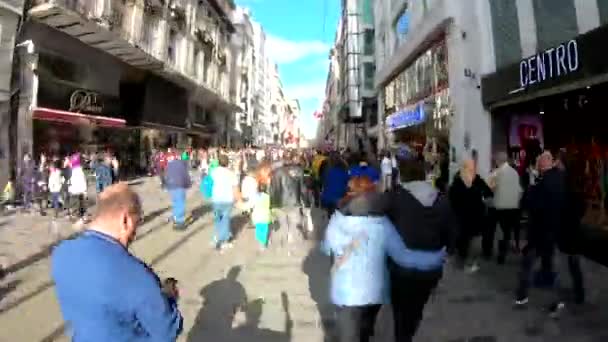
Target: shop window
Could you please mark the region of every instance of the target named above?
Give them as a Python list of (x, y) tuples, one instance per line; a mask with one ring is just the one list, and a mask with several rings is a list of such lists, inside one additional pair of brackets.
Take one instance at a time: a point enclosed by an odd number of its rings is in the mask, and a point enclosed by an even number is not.
[(536, 50), (541, 51), (556, 46), (578, 35), (578, 27), (574, 0), (534, 0), (533, 2), (538, 44)]
[(604, 25), (608, 24), (608, 2), (604, 0), (597, 0), (597, 4), (600, 18), (600, 25)]
[(492, 28), (497, 69), (518, 62), (522, 57), (521, 41), (519, 23), (516, 0), (503, 0), (499, 1), (490, 1), (492, 20)]
[(364, 79), (364, 88), (368, 90), (373, 90), (374, 88), (375, 65), (372, 63), (363, 63)]
[(375, 40), (374, 34), (374, 30), (370, 29), (366, 29), (364, 32), (364, 54), (369, 56), (374, 54), (374, 38)]

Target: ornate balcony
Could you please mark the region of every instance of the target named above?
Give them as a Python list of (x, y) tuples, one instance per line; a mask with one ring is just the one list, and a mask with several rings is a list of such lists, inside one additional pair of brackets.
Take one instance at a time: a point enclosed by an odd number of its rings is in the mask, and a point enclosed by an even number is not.
[(141, 43), (142, 32), (145, 28), (142, 20), (138, 25), (134, 21), (133, 11), (137, 11), (136, 5), (129, 3), (125, 4), (122, 0), (34, 0), (29, 12), (32, 18), (80, 40), (90, 46), (105, 51), (131, 65), (139, 68), (154, 70), (161, 69), (163, 65), (160, 54), (149, 53), (140, 47)]

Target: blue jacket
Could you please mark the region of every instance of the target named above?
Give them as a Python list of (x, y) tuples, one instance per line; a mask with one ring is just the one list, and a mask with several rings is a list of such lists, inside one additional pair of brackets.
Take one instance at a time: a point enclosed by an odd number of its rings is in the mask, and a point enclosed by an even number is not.
[(442, 268), (446, 251), (434, 252), (414, 251), (407, 247), (390, 221), (385, 217), (363, 216), (346, 216), (337, 210), (330, 220), (322, 246), (322, 250), (327, 254), (339, 256), (343, 255), (346, 248), (354, 241), (358, 239), (360, 244), (332, 274), (330, 296), (333, 304), (344, 306), (355, 306), (373, 304), (383, 304), (389, 302), (389, 281), (387, 261), (387, 255), (398, 265), (405, 268), (424, 270), (433, 270)]
[(170, 190), (174, 189), (179, 188), (183, 189), (190, 188), (191, 184), (191, 180), (188, 171), (188, 166), (186, 162), (182, 160), (175, 160), (168, 162), (165, 174), (165, 184), (166, 188)]
[(182, 317), (174, 301), (168, 300), (162, 292), (159, 279), (146, 265), (132, 255), (114, 239), (104, 234), (92, 231), (86, 231), (77, 238), (63, 241), (52, 253), (52, 275), (58, 300), (68, 329), (72, 335), (72, 341), (100, 342), (155, 341), (162, 342), (175, 341), (182, 328)]
[(323, 176), (323, 188), (321, 196), (321, 202), (326, 205), (336, 206), (339, 201), (344, 197), (347, 191), (349, 176), (347, 171), (338, 167), (334, 167), (327, 170)]

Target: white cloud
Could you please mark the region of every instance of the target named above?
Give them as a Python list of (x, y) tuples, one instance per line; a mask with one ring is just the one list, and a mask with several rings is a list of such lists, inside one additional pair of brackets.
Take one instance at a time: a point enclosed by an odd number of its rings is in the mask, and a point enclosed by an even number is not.
[(289, 97), (297, 99), (301, 101), (314, 99), (320, 101), (324, 98), (325, 94), (325, 82), (313, 82), (309, 83), (305, 83), (299, 84), (289, 85), (285, 87), (285, 92)]
[(310, 56), (327, 55), (330, 49), (329, 45), (320, 41), (293, 41), (272, 35), (268, 35), (266, 42), (267, 53), (271, 59), (279, 64), (290, 64)]

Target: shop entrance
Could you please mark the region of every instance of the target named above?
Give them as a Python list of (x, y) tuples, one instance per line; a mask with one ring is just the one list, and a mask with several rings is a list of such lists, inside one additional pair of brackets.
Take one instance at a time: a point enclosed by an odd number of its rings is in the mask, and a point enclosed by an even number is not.
[(540, 98), (520, 104), (508, 106), (495, 111), (496, 127), (500, 127), (503, 131), (493, 133), (507, 139), (494, 138), (494, 143), (501, 140), (507, 142), (512, 156), (519, 164), (520, 171), (535, 161), (536, 157), (544, 150), (552, 151), (555, 155), (559, 153), (565, 155), (569, 174), (575, 187), (585, 195), (588, 206), (586, 221), (593, 224), (600, 224), (608, 228), (608, 119), (604, 97), (608, 94), (608, 84), (602, 84), (552, 96)]

